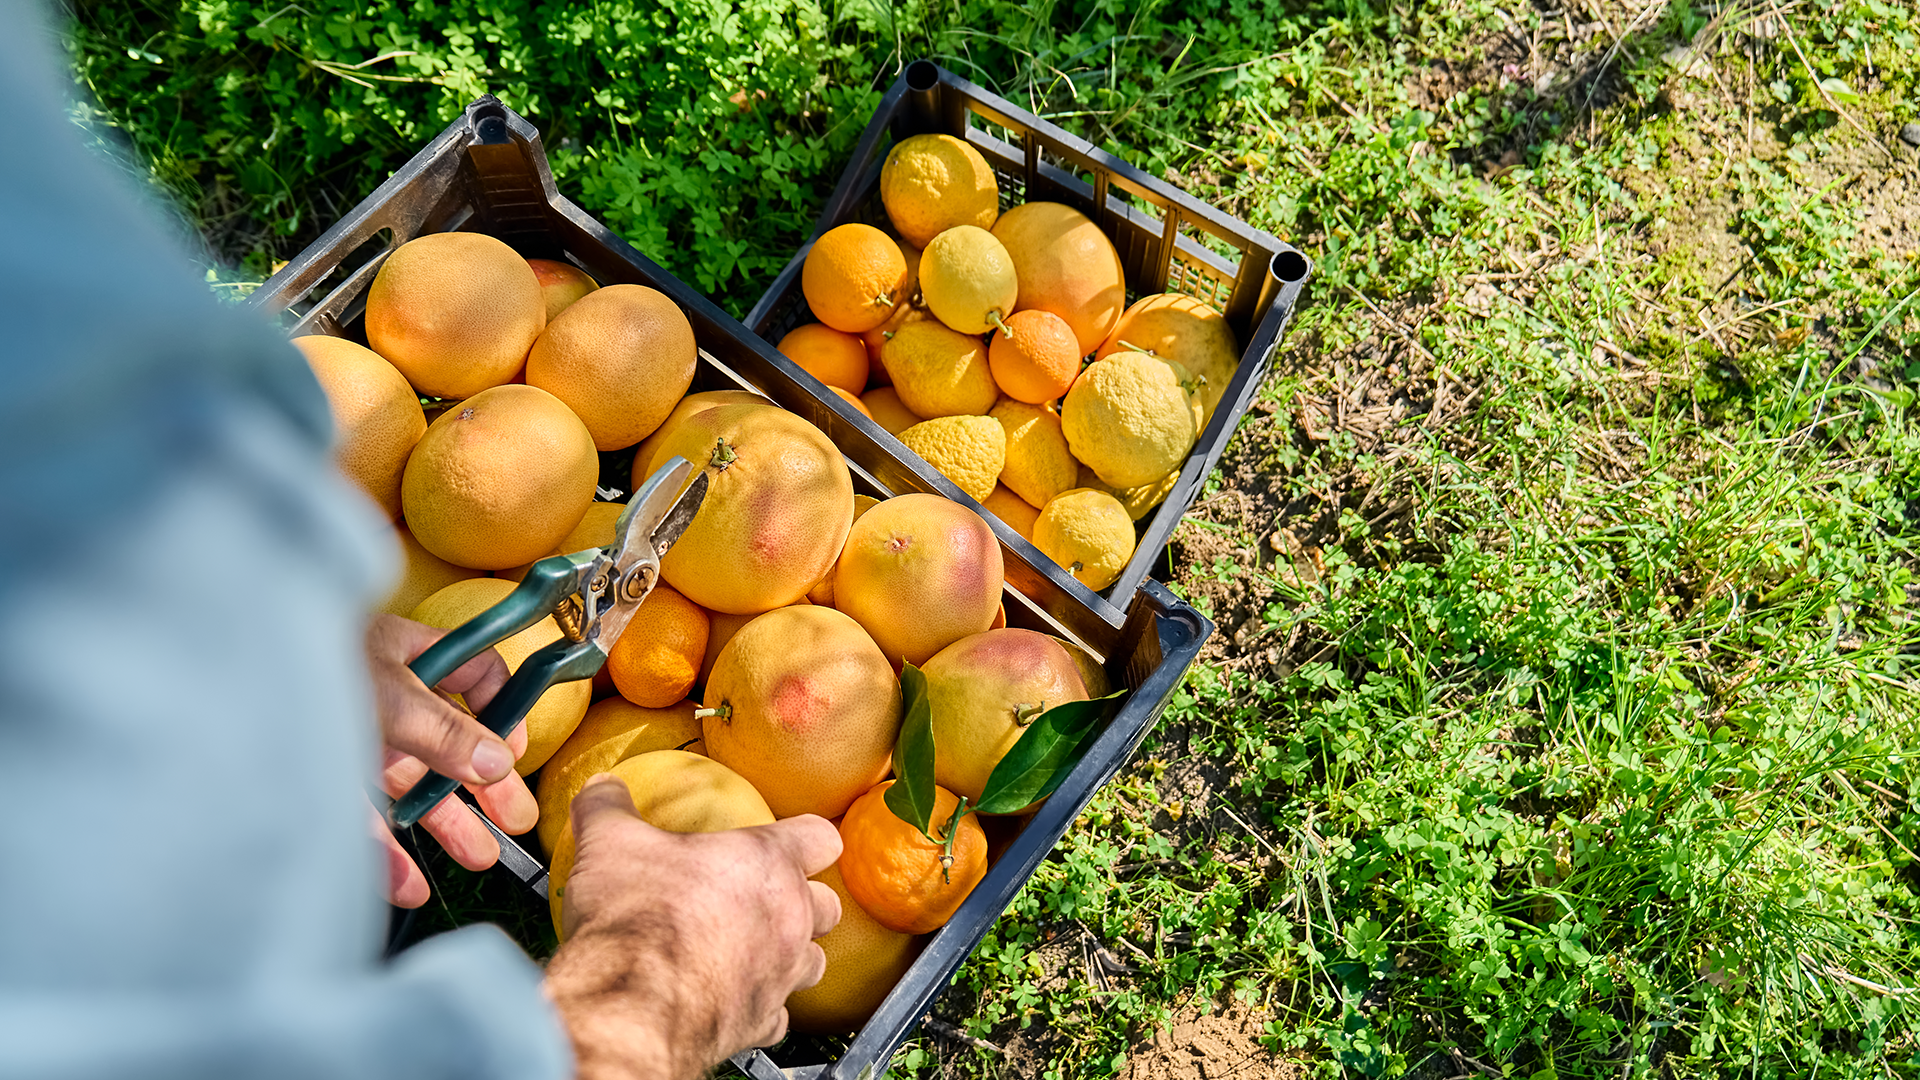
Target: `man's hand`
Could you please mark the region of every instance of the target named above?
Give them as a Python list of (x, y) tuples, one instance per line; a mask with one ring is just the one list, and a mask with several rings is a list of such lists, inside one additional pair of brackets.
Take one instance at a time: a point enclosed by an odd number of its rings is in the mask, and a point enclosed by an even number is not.
[[(531, 828), (538, 817), (538, 804), (512, 766), (527, 745), (524, 724), (502, 741), (450, 698), (459, 693), (476, 709), (482, 708), (507, 681), (508, 667), (495, 650), (487, 650), (460, 667), (435, 689), (429, 689), (406, 666), (446, 632), (393, 615), (377, 614), (367, 627), (366, 648), (384, 746), (382, 787), (397, 798), (431, 769), (465, 783), (500, 830), (514, 836)], [(420, 823), (462, 867), (483, 870), (498, 860), (499, 848), (492, 836), (458, 799), (450, 797), (428, 813)], [(377, 816), (373, 827), (388, 849), (388, 901), (400, 907), (418, 907), (427, 900), (430, 890), (422, 874)]]
[(812, 941), (838, 923), (841, 905), (830, 887), (806, 879), (835, 862), (842, 847), (836, 830), (821, 817), (806, 815), (759, 827), (691, 835), (663, 832), (639, 819), (624, 782), (604, 774), (589, 781), (571, 805), (578, 857), (567, 882), (562, 915), (570, 935), (548, 966), (548, 988), (572, 1036), (580, 1080), (695, 1078), (739, 1049), (776, 1042), (787, 1032), (786, 996), (819, 981), (825, 966), (824, 952)]

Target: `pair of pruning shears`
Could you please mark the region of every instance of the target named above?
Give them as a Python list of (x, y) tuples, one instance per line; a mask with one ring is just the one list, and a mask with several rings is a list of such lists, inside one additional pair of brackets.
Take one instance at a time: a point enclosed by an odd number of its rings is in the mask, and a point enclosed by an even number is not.
[[(507, 736), (546, 690), (558, 683), (591, 678), (603, 667), (611, 648), (659, 579), (661, 559), (687, 528), (702, 505), (709, 479), (683, 458), (673, 457), (641, 486), (618, 517), (613, 542), (607, 547), (551, 556), (534, 563), (516, 589), (497, 604), (445, 635), (408, 666), (430, 688), (488, 648), (552, 615), (564, 636), (530, 655), (475, 718), (503, 738)], [(393, 829), (407, 829), (456, 790), (460, 782), (431, 771), (391, 805), (386, 818)]]

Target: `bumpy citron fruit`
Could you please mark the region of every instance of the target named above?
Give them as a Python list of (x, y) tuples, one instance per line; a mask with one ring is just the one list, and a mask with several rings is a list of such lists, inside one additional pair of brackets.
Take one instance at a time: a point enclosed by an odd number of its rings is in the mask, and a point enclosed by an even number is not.
[(1004, 427), (1007, 438), (1006, 462), (999, 480), (1029, 505), (1042, 506), (1056, 495), (1075, 486), (1079, 465), (1072, 456), (1061, 428), (1059, 417), (1048, 407), (1003, 399), (989, 414)]
[(591, 705), (577, 728), (541, 768), (536, 793), (539, 809), (536, 833), (544, 851), (553, 852), (566, 826), (570, 804), (586, 780), (625, 759), (655, 750), (678, 749), (704, 754), (700, 722), (693, 714), (698, 705), (685, 699), (664, 708), (645, 708), (614, 694)]
[(409, 458), (402, 483), (402, 504), (409, 530), (427, 550), (460, 566), (500, 571), (546, 556), (581, 521), (595, 494), (600, 464), (591, 434), (575, 414), (550, 393), (527, 385), (504, 385), (485, 390), (447, 410), (429, 426)]
[(526, 383), (552, 392), (583, 420), (601, 451), (633, 446), (660, 426), (690, 386), (697, 360), (695, 339), (689, 319), (666, 294), (641, 285), (617, 284), (594, 291), (571, 305), (545, 329), (533, 346), (526, 364)]
[(883, 165), (880, 182), (882, 202), (894, 226), (908, 243), (924, 249), (939, 233), (961, 224), (990, 229), (998, 216), (998, 184), (984, 156), (963, 141), (947, 134), (922, 134), (901, 141), (889, 153)]
[(825, 434), (801, 417), (781, 409), (752, 405), (729, 405), (685, 417), (655, 451), (657, 461), (680, 455), (709, 476), (709, 487), (700, 512), (662, 560), (662, 577), (688, 598), (710, 610), (741, 614), (770, 610), (799, 600), (832, 566), (846, 538), (853, 497), (851, 475), (844, 459)]
[(862, 793), (887, 774), (901, 719), (901, 691), (892, 669), (876, 645), (852, 618), (834, 609), (803, 604), (762, 614), (735, 633), (717, 659), (703, 696), (703, 729), (708, 754), (748, 778), (779, 817), (810, 813), (829, 818), (838, 816)]
[(1094, 470), (1103, 480), (1119, 489), (1155, 482), (1177, 467), (1194, 444), (1197, 433), (1191, 401), (1175, 368), (1144, 353), (1122, 352), (1094, 362), (1082, 373), (1062, 401), (1060, 411), (1063, 432), (1074, 457)]
[(292, 342), (303, 353), (328, 399), (336, 431), (335, 459), (344, 474), (391, 519), (399, 517), (401, 481), (409, 454), (428, 426), (417, 396), (405, 378), (391, 363), (362, 345), (336, 337), (316, 335), (296, 338)]
[(605, 666), (621, 696), (638, 705), (662, 709), (683, 698), (692, 689), (699, 672), (711, 626), (706, 611), (666, 584), (659, 584), (647, 596), (609, 652)]
[(927, 307), (942, 323), (961, 333), (975, 335), (1002, 329), (1007, 317), (1013, 314), (1019, 291), (1013, 261), (1001, 244), (988, 230), (963, 224), (940, 233), (925, 248), (920, 266), (921, 293)]
[(863, 390), (867, 383), (870, 362), (865, 344), (860, 336), (836, 330), (822, 323), (809, 323), (797, 327), (782, 338), (778, 346), (780, 352), (824, 384), (856, 394)]
[(958, 804), (957, 795), (938, 785), (927, 835), (894, 815), (884, 802), (885, 791), (894, 781), (889, 780), (872, 788), (853, 803), (839, 827), (844, 849), (838, 864), (849, 895), (882, 926), (906, 934), (926, 934), (944, 925), (985, 875), (987, 868), (986, 840), (977, 816), (970, 814), (953, 821)]
[(1085, 700), (1088, 696), (1073, 657), (1051, 636), (1023, 629), (1005, 627), (962, 638), (928, 660), (924, 667), (935, 749), (935, 783), (977, 802), (992, 771), (1032, 722), (1044, 711), (1063, 702)]
[(914, 413), (926, 419), (954, 415), (985, 415), (999, 395), (988, 363), (986, 349), (979, 338), (954, 331), (937, 320), (929, 319), (905, 324), (883, 345), (882, 356), (901, 401)]
[(1177, 468), (1155, 481), (1127, 488), (1117, 488), (1107, 484), (1089, 468), (1082, 464), (1078, 469), (1075, 481), (1071, 486), (1102, 490), (1115, 497), (1133, 520), (1140, 521), (1165, 500), (1179, 479), (1180, 473)]
[(1017, 310), (1046, 310), (1064, 319), (1075, 332), (1080, 357), (1092, 352), (1106, 339), (1125, 307), (1125, 272), (1114, 246), (1097, 225), (1076, 210), (1058, 203), (1030, 202), (1008, 210), (991, 229), (1014, 261), (1020, 289)]
[[(555, 684), (541, 695), (526, 715), (527, 749), (514, 767), (522, 777), (541, 767), (579, 725), (591, 701), (591, 684), (585, 680)], [(452, 583), (426, 599), (409, 614), (413, 620), (444, 630), (454, 629), (501, 601), (516, 588), (513, 582), (489, 578), (474, 578)], [(563, 637), (556, 622), (551, 616), (495, 645), (510, 670), (516, 671), (529, 655)]]
[(901, 250), (892, 238), (870, 225), (851, 222), (828, 231), (811, 247), (802, 268), (802, 290), (816, 318), (831, 328), (858, 335), (885, 322), (905, 296), (907, 285), (907, 266)]
[(902, 442), (977, 501), (983, 501), (992, 490), (1006, 463), (1007, 435), (1000, 422), (990, 417), (968, 416), (948, 416), (925, 421), (908, 428), (898, 436)]
[(882, 360), (885, 344), (905, 323), (933, 319), (932, 314), (923, 306), (912, 303), (901, 303), (883, 324), (860, 335), (869, 357), (869, 386), (892, 385), (892, 376)]
[(901, 400), (896, 388), (888, 386), (871, 389), (861, 396), (862, 403), (866, 406), (868, 413), (882, 429), (897, 437), (908, 428), (921, 422), (923, 418), (912, 412)]
[(1020, 535), (1032, 542), (1032, 526), (1039, 516), (1039, 509), (1023, 500), (1001, 483), (982, 502), (983, 507), (1009, 525)]
[(1223, 314), (1197, 299), (1180, 294), (1168, 293), (1141, 298), (1128, 308), (1097, 351), (1096, 360), (1123, 351), (1143, 351), (1184, 368), (1198, 385), (1195, 390), (1203, 409), (1202, 427), (1210, 419), (1238, 367), (1239, 357), (1235, 336)]
[(501, 240), (479, 233), (434, 233), (411, 240), (392, 251), (367, 292), (365, 326), (371, 348), (393, 364), (421, 394), (459, 399), (513, 380), (544, 327), (546, 306), (537, 276), (525, 260)]
[[(720, 763), (698, 754), (665, 748), (625, 758), (605, 770), (625, 782), (639, 817), (657, 828), (676, 833), (705, 833), (770, 824), (776, 819), (750, 783)], [(555, 845), (549, 871), (550, 909), (556, 932), (564, 940), (562, 913), (568, 881), (576, 858), (575, 840), (569, 819)]]
[(1039, 404), (1052, 401), (1065, 393), (1080, 370), (1082, 354), (1072, 329), (1064, 320), (1048, 311), (1029, 309), (1016, 312), (1006, 320), (1007, 333), (994, 335), (989, 344), (989, 363), (995, 381), (1007, 396), (1021, 402)]
[(850, 895), (836, 863), (812, 878), (828, 885), (841, 899), (841, 919), (831, 931), (816, 940), (826, 955), (826, 968), (819, 983), (791, 994), (786, 1002), (791, 1030), (824, 1034), (850, 1034), (865, 1023), (916, 959), (920, 946), (915, 936), (885, 928)]
[(654, 453), (658, 446), (680, 421), (693, 414), (724, 405), (748, 404), (772, 407), (772, 401), (753, 391), (736, 390), (694, 392), (683, 397), (657, 429), (637, 446), (630, 481), (632, 490), (636, 490), (657, 470), (653, 464)]
[(933, 494), (913, 493), (882, 501), (854, 522), (836, 568), (834, 604), (860, 624), (894, 666), (903, 659), (918, 665), (957, 639), (988, 628), (999, 610), (1004, 576), (1003, 556), (992, 530), (981, 517), (961, 505)]
[(1104, 589), (1118, 577), (1132, 556), (1136, 539), (1133, 522), (1116, 498), (1103, 491), (1082, 488), (1063, 493), (1043, 507), (1034, 527), (1033, 545), (1092, 590)]
[(526, 260), (540, 286), (547, 319), (549, 323), (575, 301), (600, 287), (587, 272), (566, 262), (538, 258)]

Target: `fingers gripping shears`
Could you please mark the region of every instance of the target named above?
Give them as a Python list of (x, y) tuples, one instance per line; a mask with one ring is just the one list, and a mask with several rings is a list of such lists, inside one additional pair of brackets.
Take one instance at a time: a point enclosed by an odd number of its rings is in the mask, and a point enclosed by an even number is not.
[[(534, 563), (516, 589), (497, 604), (445, 635), (408, 666), (430, 688), (481, 652), (552, 615), (565, 636), (530, 655), (475, 718), (504, 739), (521, 721), (541, 695), (554, 684), (591, 678), (601, 669), (611, 648), (659, 579), (661, 559), (688, 527), (704, 501), (709, 479), (684, 459), (674, 456), (636, 491), (616, 521), (614, 541), (607, 547), (551, 556)], [(393, 803), (386, 816), (393, 829), (407, 829), (454, 792), (460, 782), (432, 771)]]

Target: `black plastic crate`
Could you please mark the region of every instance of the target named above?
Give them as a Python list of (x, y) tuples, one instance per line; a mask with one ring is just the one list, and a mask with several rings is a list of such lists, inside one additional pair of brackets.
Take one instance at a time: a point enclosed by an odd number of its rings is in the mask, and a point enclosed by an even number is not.
[[(636, 282), (659, 290), (677, 302), (692, 323), (700, 353), (695, 389), (751, 388), (809, 419), (832, 438), (851, 466), (857, 491), (878, 497), (920, 491), (964, 499), (952, 485), (836, 396), (820, 393), (819, 384), (724, 312), (649, 260), (557, 192), (536, 129), (492, 98), (480, 99), (391, 178), (252, 295), (250, 305), (283, 316), (292, 334), (327, 333), (363, 341), (364, 293), (383, 259), (400, 243), (425, 233), (464, 230), (492, 233), (527, 256), (572, 260), (604, 284)], [(950, 922), (937, 933), (870, 1022), (850, 1040), (792, 1039), (772, 1051), (743, 1053), (734, 1064), (755, 1078), (850, 1078), (881, 1075), (894, 1051), (1099, 788), (1118, 772), (1163, 710), (1214, 625), (1151, 580), (1131, 594), (1117, 623), (1087, 604), (1078, 586), (1001, 525), (1008, 624), (1072, 636), (1101, 658), (1114, 684), (1134, 691), (1065, 782), (1029, 820)], [(538, 852), (498, 833), (503, 867), (531, 885), (523, 897), (545, 916), (545, 870)], [(610, 461), (609, 473), (624, 488), (624, 471)]]
[[(880, 169), (892, 144), (916, 134), (945, 133), (965, 140), (983, 155), (998, 177), (1003, 207), (1026, 201), (1056, 201), (1074, 207), (1096, 223), (1114, 244), (1125, 270), (1129, 303), (1141, 296), (1173, 291), (1195, 297), (1222, 311), (1243, 348), (1239, 365), (1214, 414), (1180, 469), (1180, 476), (1164, 502), (1140, 522), (1135, 554), (1115, 582), (1099, 595), (1076, 582), (1006, 525), (982, 509), (1006, 544), (1115, 626), (1164, 550), (1268, 374), (1311, 267), (1306, 256), (1272, 235), (1246, 224), (924, 59), (908, 65), (883, 98), (809, 239), (750, 312), (745, 323), (766, 340), (777, 343), (792, 328), (814, 320), (800, 288), (801, 268), (813, 242), (830, 229), (854, 221), (892, 230), (878, 194)], [(882, 446), (919, 465), (919, 456), (883, 432)], [(1221, 255), (1204, 238), (1237, 252), (1237, 258)], [(980, 508), (963, 494), (957, 499)]]

